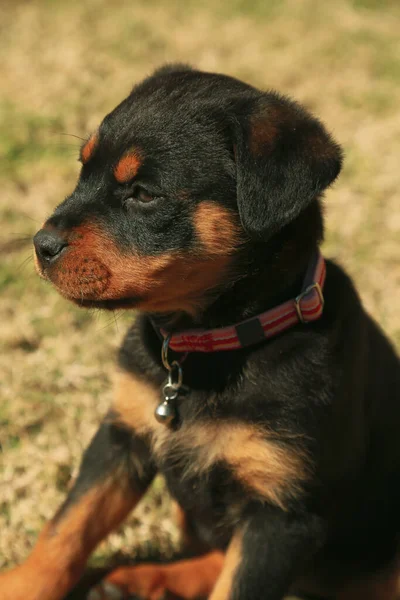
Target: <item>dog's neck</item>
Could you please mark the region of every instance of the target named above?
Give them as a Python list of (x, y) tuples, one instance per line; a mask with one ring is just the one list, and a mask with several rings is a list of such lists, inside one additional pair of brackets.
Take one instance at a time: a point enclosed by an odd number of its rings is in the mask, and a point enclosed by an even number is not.
[(297, 268), (289, 273), (277, 265), (275, 269), (266, 271), (259, 268), (252, 267), (252, 273), (226, 286), (206, 307), (194, 316), (181, 312), (151, 315), (152, 323), (157, 328), (173, 332), (182, 330), (198, 328), (205, 329), (223, 327), (237, 323), (275, 307), (288, 300), (297, 296), (300, 292), (304, 276), (313, 252), (310, 252), (310, 256), (301, 261)]
[(192, 328), (216, 328), (232, 325), (275, 307), (299, 294), (308, 265), (323, 237), (322, 217), (319, 202), (315, 202), (292, 223), (266, 243), (248, 243), (233, 263), (233, 272), (242, 274), (239, 279), (232, 276), (230, 280), (224, 283), (219, 290), (214, 290), (206, 301), (206, 306), (194, 316), (183, 313), (175, 313), (151, 315), (151, 320), (156, 328), (173, 332)]

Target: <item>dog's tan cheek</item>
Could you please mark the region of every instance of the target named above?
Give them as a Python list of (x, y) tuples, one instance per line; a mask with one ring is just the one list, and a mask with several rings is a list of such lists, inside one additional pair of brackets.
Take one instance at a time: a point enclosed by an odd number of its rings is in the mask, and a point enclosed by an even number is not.
[(198, 206), (195, 213), (193, 222), (197, 237), (201, 245), (201, 251), (203, 254), (203, 258), (210, 258), (218, 256), (230, 256), (237, 250), (241, 242), (241, 228), (238, 216), (235, 212), (223, 207), (216, 203), (211, 201), (203, 201)]
[(158, 293), (161, 297), (163, 287), (166, 283), (166, 274), (169, 268), (174, 264), (177, 259), (171, 254), (166, 254), (158, 256), (144, 256), (120, 257), (113, 262), (112, 279), (106, 294), (112, 297), (117, 297), (118, 295), (133, 296), (142, 296), (151, 292)]
[[(240, 227), (237, 214), (213, 202), (201, 202), (194, 215), (194, 227), (196, 232), (197, 246), (191, 253), (181, 254), (177, 251), (156, 256), (143, 256), (123, 254), (112, 240), (95, 224), (79, 226), (69, 235), (69, 250), (50, 275), (51, 279), (65, 295), (76, 298), (104, 300), (126, 297), (139, 297), (143, 299), (138, 307), (143, 310), (158, 311), (176, 311), (181, 310), (194, 314), (203, 307), (207, 293), (222, 282), (232, 261), (232, 256), (240, 245)], [(120, 177), (127, 175), (131, 168), (136, 168), (137, 157), (129, 155), (119, 161)]]
[(162, 279), (161, 275), (163, 271), (174, 259), (171, 255), (163, 255), (154, 257), (129, 255), (123, 254), (112, 240), (98, 227), (94, 225), (85, 225), (73, 230), (69, 237), (69, 249), (49, 272), (50, 279), (64, 295), (75, 298), (103, 300), (121, 297), (140, 296), (145, 294), (154, 287), (159, 286)]
[(194, 314), (203, 307), (208, 293), (213, 288), (221, 284), (231, 264), (233, 255), (241, 245), (241, 229), (238, 216), (235, 212), (225, 208), (214, 202), (203, 201), (196, 209), (193, 219), (197, 245), (191, 253), (180, 254), (179, 252), (154, 257), (132, 258), (124, 267), (119, 275), (114, 268), (114, 275), (118, 277), (118, 289), (125, 288), (124, 273), (129, 272), (140, 286), (139, 295), (143, 294), (146, 298), (138, 307), (143, 310), (156, 311), (183, 311)]
[(92, 257), (108, 271), (109, 275), (106, 287), (102, 295), (102, 299), (133, 296), (142, 296), (152, 289), (160, 287), (165, 279), (164, 275), (165, 271), (177, 258), (168, 253), (156, 256), (140, 256), (136, 254), (123, 254), (118, 247), (101, 229), (94, 226), (80, 227), (75, 232), (75, 242), (78, 252), (75, 256), (79, 262), (81, 254)]
[(145, 300), (138, 308), (157, 312), (184, 311), (193, 315), (204, 306), (206, 293), (221, 281), (221, 274), (225, 272), (230, 260), (223, 256), (212, 259), (192, 258), (176, 258), (160, 275), (157, 282), (149, 288), (149, 292)]
[(92, 256), (83, 258), (74, 256), (72, 252), (63, 260), (61, 265), (57, 268), (52, 276), (53, 283), (59, 287), (64, 293), (73, 297), (80, 297), (84, 298), (97, 297), (101, 296), (108, 287), (111, 276), (109, 271), (105, 265), (96, 258)]
[(241, 245), (241, 229), (237, 215), (233, 212), (211, 201), (201, 203), (196, 210), (193, 219), (193, 223), (196, 235), (195, 240), (195, 249), (190, 253), (180, 256), (176, 256), (159, 274), (157, 285), (151, 286), (152, 290), (140, 308), (153, 311), (184, 311), (190, 314), (194, 315), (205, 306), (210, 290), (217, 287), (223, 282), (229, 271), (233, 255)]

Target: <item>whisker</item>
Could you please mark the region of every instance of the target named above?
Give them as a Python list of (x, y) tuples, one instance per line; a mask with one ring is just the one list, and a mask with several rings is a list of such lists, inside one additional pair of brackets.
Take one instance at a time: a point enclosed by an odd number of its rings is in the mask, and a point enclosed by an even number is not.
[(63, 132), (59, 135), (73, 137), (83, 141), (84, 143), (86, 140), (86, 138), (81, 137), (77, 135)]
[(111, 316), (107, 318), (105, 325), (99, 329), (99, 331), (103, 331), (113, 325), (116, 327), (116, 330), (119, 334), (119, 330), (118, 321), (122, 315), (122, 311), (117, 312), (119, 311), (112, 310), (111, 312)]
[(24, 248), (32, 243), (32, 236), (25, 236), (27, 237), (22, 237), (7, 239), (3, 241), (0, 241), (0, 252), (8, 253), (15, 252)]
[(53, 147), (67, 149), (73, 148), (78, 149), (80, 148), (80, 144), (73, 143), (59, 142), (48, 142), (47, 146), (49, 147)]
[(11, 236), (15, 236), (13, 239), (17, 241), (23, 241), (32, 240), (32, 234), (20, 235), (19, 233), (15, 232), (11, 232), (10, 234)]
[(32, 221), (36, 224), (40, 224), (41, 225), (43, 221), (39, 221), (36, 219), (35, 219), (28, 214), (23, 211), (20, 211), (19, 214)]
[(33, 255), (31, 254), (26, 258), (25, 258), (21, 264), (17, 267), (17, 272), (21, 272), (28, 264), (29, 262), (33, 260)]
[(112, 311), (112, 315), (114, 320), (114, 324), (117, 332), (119, 333), (118, 320), (118, 315), (116, 315), (115, 311)]
[[(104, 331), (104, 330), (109, 328), (113, 323), (113, 318), (112, 316), (108, 316), (105, 321), (105, 323), (104, 325), (100, 327), (99, 331)], [(101, 310), (100, 313), (101, 315)]]

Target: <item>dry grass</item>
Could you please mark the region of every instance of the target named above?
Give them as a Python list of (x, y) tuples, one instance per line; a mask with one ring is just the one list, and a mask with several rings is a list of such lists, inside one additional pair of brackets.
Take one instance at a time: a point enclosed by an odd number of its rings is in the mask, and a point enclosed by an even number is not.
[[(0, 468), (0, 567), (10, 566), (25, 557), (44, 521), (50, 517), (62, 499), (79, 462), (80, 456), (110, 400), (110, 375), (113, 369), (113, 353), (129, 318), (119, 314), (117, 322), (108, 316), (79, 311), (58, 297), (57, 293), (33, 274), (29, 237), (54, 207), (72, 188), (78, 172), (77, 157), (79, 140), (64, 133), (85, 137), (143, 75), (162, 62), (178, 60), (194, 63), (201, 68), (229, 73), (265, 88), (276, 88), (304, 102), (322, 117), (346, 150), (346, 165), (340, 181), (327, 195), (327, 231), (326, 254), (337, 258), (355, 278), (366, 305), (400, 347), (400, 195), (400, 111), (400, 9), (397, 0), (339, 0), (331, 3), (318, 0), (212, 1), (202, 3), (190, 2), (101, 0), (71, 1), (34, 0), (0, 4), (1, 91), (0, 96), (1, 263), (0, 418), (2, 452)], [(167, 555), (178, 541), (160, 481), (151, 496), (125, 529), (100, 547), (97, 557), (101, 560), (120, 549), (145, 553), (152, 537)]]

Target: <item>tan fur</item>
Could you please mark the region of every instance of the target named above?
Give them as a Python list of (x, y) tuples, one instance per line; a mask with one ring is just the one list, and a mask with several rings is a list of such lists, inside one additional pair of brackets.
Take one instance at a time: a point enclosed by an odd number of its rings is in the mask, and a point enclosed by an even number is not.
[(21, 600), (28, 597), (33, 600), (61, 600), (79, 579), (84, 569), (87, 558), (96, 545), (100, 541), (123, 520), (139, 500), (126, 485), (121, 487), (115, 480), (109, 479), (92, 488), (68, 508), (54, 517), (43, 530), (32, 553), (20, 567), (0, 575), (0, 585), (2, 592), (1, 600)]
[(278, 129), (277, 125), (272, 121), (266, 118), (264, 121), (255, 121), (252, 126), (249, 143), (251, 151), (255, 156), (265, 154), (272, 146), (276, 137)]
[[(214, 242), (212, 252), (204, 248), (196, 254), (182, 255), (177, 251), (156, 256), (144, 256), (132, 253), (123, 253), (96, 223), (75, 228), (68, 238), (69, 248), (48, 276), (63, 295), (72, 300), (104, 300), (138, 296), (143, 299), (135, 306), (140, 309), (155, 312), (183, 311), (193, 314), (203, 305), (207, 291), (218, 285), (229, 267), (233, 250), (232, 226), (226, 225), (230, 237), (226, 242), (225, 254), (218, 253)], [(206, 242), (211, 245), (210, 238)]]
[(145, 381), (125, 372), (122, 372), (118, 374), (115, 384), (115, 391), (113, 407), (120, 416), (123, 422), (133, 429), (139, 435), (154, 433), (158, 429), (165, 428), (155, 420), (154, 411), (161, 398), (161, 391), (152, 386)]
[(283, 126), (289, 129), (294, 129), (298, 118), (295, 111), (290, 107), (278, 103), (268, 105), (263, 112), (253, 115), (251, 119), (251, 129), (249, 143), (251, 152), (255, 155), (262, 155), (273, 151), (273, 146), (281, 128)]
[[(130, 567), (120, 567), (107, 576), (103, 583), (111, 583), (126, 594), (138, 596), (147, 600), (161, 600), (161, 598), (178, 598), (182, 600), (195, 600), (199, 598), (208, 598), (223, 567), (223, 553), (215, 551), (199, 557), (192, 558), (188, 560), (182, 560), (165, 565), (159, 564), (147, 564)], [(101, 583), (96, 589), (103, 599), (104, 587)]]
[(205, 474), (217, 462), (225, 462), (232, 470), (236, 478), (256, 497), (264, 499), (284, 509), (286, 498), (299, 494), (303, 483), (311, 476), (306, 457), (302, 451), (280, 446), (265, 430), (255, 425), (220, 421), (205, 423), (184, 424), (177, 431), (171, 430), (154, 420), (154, 411), (161, 398), (161, 391), (124, 372), (118, 380), (115, 408), (121, 416), (122, 420), (138, 432), (150, 434), (152, 438), (153, 449), (156, 456), (164, 457), (167, 455), (182, 467), (182, 476), (187, 477)]
[(273, 145), (278, 134), (280, 126), (289, 120), (293, 120), (293, 114), (286, 106), (273, 105), (269, 105), (263, 113), (254, 115), (251, 119), (251, 127), (249, 143), (251, 152), (255, 155), (261, 155), (272, 150)]
[(59, 262), (55, 271), (51, 273), (51, 280), (64, 295), (73, 299), (95, 299), (102, 300), (146, 294), (154, 286), (159, 284), (159, 278), (168, 265), (174, 260), (173, 255), (149, 256), (142, 256), (131, 254), (123, 254), (112, 240), (95, 224), (79, 226), (70, 234), (68, 251)]
[(33, 249), (33, 255), (35, 271), (40, 277), (45, 279), (45, 278), (42, 271), (35, 249)]
[(194, 226), (201, 241), (209, 256), (231, 255), (237, 248), (240, 242), (241, 229), (237, 216), (234, 212), (223, 207), (211, 201), (200, 203), (196, 211), (194, 219)]
[(161, 457), (168, 451), (176, 461), (185, 465), (183, 476), (200, 475), (207, 472), (216, 462), (225, 462), (230, 466), (236, 478), (252, 493), (285, 509), (285, 497), (296, 495), (301, 489), (301, 485), (309, 475), (304, 457), (299, 453), (281, 447), (274, 441), (268, 438), (268, 434), (255, 426), (241, 423), (233, 424), (225, 422), (200, 423), (182, 427), (178, 432), (168, 435), (164, 428), (154, 436), (154, 452)]
[(242, 559), (242, 538), (241, 533), (236, 533), (230, 543), (225, 557), (224, 566), (209, 600), (229, 600), (238, 566), (239, 566)]
[[(65, 555), (83, 554), (86, 558), (98, 542), (110, 531), (116, 527), (139, 500), (141, 496), (134, 493), (123, 477), (116, 476), (99, 483), (93, 487), (83, 496), (64, 511), (59, 512), (49, 523), (41, 535), (38, 542), (38, 549), (41, 544), (50, 544), (55, 552), (57, 547)], [(92, 519), (93, 515), (96, 515), (96, 519)]]
[(133, 179), (137, 173), (139, 168), (142, 163), (141, 159), (139, 155), (136, 151), (131, 151), (123, 156), (118, 163), (114, 170), (114, 175), (116, 180), (120, 183), (126, 183)]
[(98, 133), (96, 132), (91, 135), (88, 140), (84, 145), (81, 150), (81, 160), (83, 164), (84, 164), (88, 163), (90, 159), (91, 159), (98, 144)]

